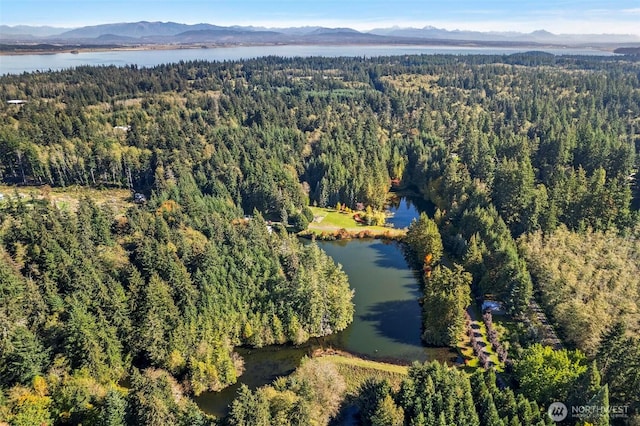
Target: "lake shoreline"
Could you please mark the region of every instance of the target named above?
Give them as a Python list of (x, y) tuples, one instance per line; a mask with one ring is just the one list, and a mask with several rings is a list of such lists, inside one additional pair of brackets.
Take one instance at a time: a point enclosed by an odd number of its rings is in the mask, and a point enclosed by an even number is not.
[(10, 50), (0, 50), (0, 56), (46, 55), (65, 54), (72, 53), (76, 54), (85, 53), (112, 52), (158, 51), (183, 50), (212, 49), (221, 49), (237, 47), (285, 46), (281, 44), (266, 43), (264, 44), (219, 45), (187, 44), (189, 45), (161, 44), (156, 44), (112, 46), (88, 46), (84, 47), (69, 45), (64, 45), (59, 48), (52, 47), (48, 49), (32, 49)]
[(306, 230), (297, 234), (298, 237), (312, 240), (325, 241), (334, 241), (360, 239), (364, 240), (369, 239), (376, 239), (390, 241), (401, 241), (404, 237), (407, 231), (391, 228), (387, 231), (381, 232), (376, 232), (368, 230), (351, 230), (342, 228), (331, 231), (323, 230), (318, 233), (311, 230)]
[(586, 49), (612, 53), (619, 46), (615, 45), (589, 46), (570, 46), (566, 45), (519, 43), (489, 43), (439, 40), (426, 40), (419, 42), (393, 42), (383, 43), (379, 42), (313, 43), (238, 43), (222, 44), (204, 43), (182, 44), (151, 44), (106, 46), (96, 45), (58, 45), (52, 44), (45, 48), (37, 48), (38, 45), (19, 45), (4, 44), (0, 50), (0, 56), (45, 55), (51, 55), (69, 53), (125, 52), (134, 51), (152, 51), (214, 49), (222, 49), (246, 47), (297, 47), (312, 46), (335, 47), (370, 47), (374, 46), (385, 47), (406, 47), (478, 49), (507, 49), (550, 50), (575, 50)]
[(435, 42), (431, 44), (366, 44), (362, 43), (346, 44), (248, 44), (199, 44), (181, 45), (175, 44), (133, 45), (108, 45), (104, 46), (84, 45), (24, 45), (20, 48), (1, 44), (0, 76), (17, 75), (24, 73), (57, 71), (74, 69), (81, 66), (104, 66), (152, 68), (164, 64), (193, 61), (219, 62), (228, 61), (241, 61), (270, 56), (284, 58), (334, 57), (394, 57), (410, 55), (450, 55), (455, 56), (476, 55), (510, 55), (533, 51), (540, 51), (557, 56), (571, 55), (590, 56), (621, 56), (612, 52), (590, 47), (576, 48), (535, 46), (503, 47), (493, 47), (476, 44), (466, 44), (450, 45)]

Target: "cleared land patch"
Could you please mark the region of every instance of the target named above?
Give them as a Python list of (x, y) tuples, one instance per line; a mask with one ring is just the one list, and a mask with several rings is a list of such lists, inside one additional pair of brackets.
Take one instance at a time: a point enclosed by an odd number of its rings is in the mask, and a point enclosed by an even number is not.
[(392, 237), (404, 236), (407, 230), (394, 228), (387, 226), (370, 226), (359, 223), (353, 218), (356, 213), (337, 212), (337, 210), (329, 208), (311, 207), (315, 219), (309, 224), (308, 231), (317, 235), (324, 233), (329, 234), (339, 231), (343, 229), (349, 233), (354, 233), (367, 232), (374, 236), (388, 235)]
[(78, 186), (70, 186), (63, 188), (52, 188), (48, 186), (18, 186), (0, 185), (0, 194), (3, 194), (3, 201), (7, 201), (9, 198), (14, 197), (16, 193), (27, 202), (31, 199), (38, 200), (42, 200), (49, 198), (54, 205), (63, 210), (67, 209), (71, 211), (76, 211), (80, 200), (84, 197), (88, 197), (94, 201), (97, 205), (107, 205), (114, 210), (115, 215), (121, 215), (130, 207), (134, 205), (131, 192), (126, 189), (97, 189)]
[(323, 355), (317, 358), (322, 362), (331, 363), (335, 365), (339, 373), (344, 377), (347, 387), (348, 394), (355, 394), (362, 383), (369, 378), (374, 378), (379, 380), (388, 379), (392, 386), (399, 386), (400, 382), (408, 375), (408, 367), (404, 366), (368, 360), (347, 355), (337, 354)]

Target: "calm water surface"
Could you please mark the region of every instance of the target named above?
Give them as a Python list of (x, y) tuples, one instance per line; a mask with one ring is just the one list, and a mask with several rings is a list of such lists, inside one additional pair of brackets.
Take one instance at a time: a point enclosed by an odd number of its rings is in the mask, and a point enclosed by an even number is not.
[(319, 242), (319, 246), (324, 250), (338, 263), (342, 265), (349, 278), (351, 285), (355, 290), (354, 303), (356, 308), (353, 322), (345, 331), (325, 338), (325, 344), (344, 350), (362, 355), (368, 358), (408, 363), (414, 360), (424, 361), (430, 359), (438, 359), (442, 361), (452, 361), (456, 356), (446, 348), (425, 348), (421, 342), (421, 308), (417, 301), (421, 293), (418, 279), (414, 271), (409, 268), (400, 247), (397, 243), (380, 240), (351, 240), (353, 241)]
[(477, 54), (510, 54), (535, 50), (539, 50), (558, 55), (613, 55), (613, 53), (594, 49), (546, 49), (530, 47), (514, 48), (463, 47), (441, 46), (361, 46), (357, 45), (331, 46), (311, 45), (307, 46), (248, 46), (223, 48), (125, 51), (81, 52), (77, 54), (65, 53), (25, 55), (0, 55), (0, 75), (28, 72), (67, 69), (82, 65), (109, 65), (122, 66), (134, 64), (141, 67), (152, 67), (160, 64), (194, 60), (218, 61), (247, 59), (268, 56), (299, 57), (320, 56), (337, 57), (341, 56), (356, 57), (366, 57), (414, 54), (456, 54), (460, 55)]
[[(221, 416), (225, 414), (228, 405), (233, 399), (242, 382), (253, 388), (269, 383), (277, 377), (289, 374), (297, 367), (302, 357), (318, 348), (334, 348), (351, 352), (367, 358), (402, 363), (436, 359), (447, 362), (455, 362), (456, 352), (448, 348), (428, 348), (421, 345), (421, 309), (418, 303), (420, 292), (419, 282), (414, 272), (407, 264), (400, 247), (397, 243), (378, 240), (350, 240), (352, 241), (317, 242), (336, 262), (342, 265), (355, 292), (354, 300), (355, 308), (354, 321), (346, 330), (322, 339), (312, 339), (309, 343), (299, 347), (283, 346), (249, 350), (245, 349), (238, 350), (245, 360), (246, 372), (239, 378), (239, 383), (218, 393), (207, 393), (197, 398), (198, 405), (207, 412)], [(395, 216), (391, 219), (396, 227), (405, 227), (419, 214), (415, 203), (402, 197), (389, 207)]]
[(412, 197), (397, 195), (390, 200), (387, 209), (393, 216), (387, 218), (386, 222), (396, 228), (401, 229), (409, 226), (413, 220), (417, 218), (420, 212), (425, 212), (432, 218), (435, 212), (435, 207), (432, 203), (417, 197)]

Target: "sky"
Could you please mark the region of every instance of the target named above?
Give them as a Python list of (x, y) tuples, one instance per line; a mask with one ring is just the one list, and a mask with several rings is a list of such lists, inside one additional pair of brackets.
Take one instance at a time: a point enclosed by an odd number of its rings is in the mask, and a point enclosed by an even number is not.
[(0, 0), (0, 25), (46, 25), (60, 27), (76, 27), (118, 22), (155, 21), (170, 21), (190, 24), (207, 23), (218, 25), (249, 25), (269, 27), (308, 26), (348, 27), (360, 30), (394, 26), (405, 27), (433, 26), (450, 30), (509, 31), (529, 32), (541, 29), (560, 34), (575, 33), (640, 34), (640, 0), (471, 0), (445, 1), (419, 0), (161, 0)]

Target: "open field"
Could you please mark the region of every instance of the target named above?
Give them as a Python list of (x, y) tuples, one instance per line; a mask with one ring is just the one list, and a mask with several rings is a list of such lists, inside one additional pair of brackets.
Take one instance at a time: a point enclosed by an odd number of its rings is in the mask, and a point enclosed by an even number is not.
[(314, 221), (309, 224), (308, 231), (318, 235), (323, 233), (330, 234), (343, 229), (350, 234), (355, 234), (363, 232), (367, 232), (372, 236), (376, 236), (387, 235), (391, 237), (397, 237), (405, 235), (406, 230), (393, 228), (384, 226), (369, 226), (360, 224), (353, 219), (353, 213), (338, 212), (337, 210), (329, 208), (311, 207), (314, 217)]
[(362, 383), (369, 378), (374, 378), (379, 380), (386, 379), (395, 387), (399, 385), (403, 378), (407, 376), (409, 367), (368, 360), (348, 355), (336, 354), (331, 354), (318, 357), (322, 362), (326, 362), (334, 364), (340, 373), (345, 379), (347, 386), (347, 392), (350, 394), (355, 394)]
[(128, 208), (134, 205), (131, 196), (131, 192), (126, 189), (96, 189), (79, 186), (70, 186), (63, 188), (52, 188), (48, 186), (12, 186), (0, 184), (0, 194), (3, 194), (5, 201), (16, 194), (28, 201), (32, 198), (36, 200), (41, 200), (48, 198), (59, 208), (63, 210), (67, 209), (73, 211), (77, 209), (80, 199), (85, 196), (91, 198), (96, 204), (109, 206), (114, 212), (117, 215), (123, 214)]

